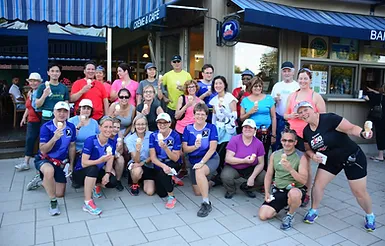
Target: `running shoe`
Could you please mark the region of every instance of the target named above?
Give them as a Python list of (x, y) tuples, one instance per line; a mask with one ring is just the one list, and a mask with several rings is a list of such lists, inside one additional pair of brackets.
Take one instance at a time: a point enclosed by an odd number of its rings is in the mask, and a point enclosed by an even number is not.
[(240, 189), (249, 197), (252, 198), (256, 198), (256, 194), (252, 191), (251, 191), (249, 187), (248, 187), (246, 182), (245, 182), (240, 185)]
[(226, 192), (224, 197), (227, 199), (232, 199), (235, 194), (235, 192), (227, 192), (229, 191)]
[(177, 175), (178, 178), (181, 179), (182, 179), (186, 176), (187, 176), (188, 173), (187, 170), (180, 170)]
[(201, 205), (200, 209), (197, 213), (197, 216), (200, 217), (204, 217), (208, 216), (208, 214), (212, 211), (212, 207), (211, 202), (209, 203), (203, 202)]
[(60, 215), (61, 211), (60, 213), (58, 202), (57, 200), (53, 200), (55, 201), (50, 201), (49, 213), (51, 216)]
[(140, 188), (139, 184), (133, 184), (130, 186), (129, 193), (134, 196), (138, 196), (139, 194), (139, 186)]
[(172, 179), (175, 185), (182, 186), (184, 186), (184, 182), (176, 176), (174, 175), (173, 174)]
[(294, 221), (294, 214), (292, 215), (288, 214), (282, 219), (282, 223), (280, 227), (283, 230), (288, 230), (292, 228), (292, 225)]
[(176, 198), (173, 196), (168, 196), (166, 205), (164, 206), (168, 209), (173, 209), (175, 206), (176, 202)]
[(101, 198), (102, 196), (101, 187), (99, 186), (95, 186), (93, 190), (93, 198)]
[(120, 180), (118, 180), (117, 183), (116, 189), (119, 191), (123, 191), (124, 188)]
[(27, 185), (27, 191), (34, 190), (38, 188), (42, 185), (42, 181), (40, 175), (41, 174), (36, 174), (33, 178)]
[(316, 210), (312, 209), (310, 209), (306, 214), (303, 220), (304, 222), (309, 224), (313, 224), (314, 222), (318, 217), (318, 212)]
[(304, 200), (301, 205), (301, 207), (306, 207), (310, 201), (310, 196), (307, 194), (306, 193)]
[(16, 170), (19, 171), (29, 170), (30, 168), (29, 164), (28, 164), (24, 162), (21, 163), (16, 165), (15, 166)]
[(92, 215), (98, 215), (102, 213), (102, 210), (96, 206), (93, 200), (92, 200), (88, 201), (89, 202), (83, 204), (83, 208), (82, 206), (83, 211), (90, 213)]
[(366, 215), (365, 220), (365, 228), (368, 232), (372, 232), (376, 229), (375, 220), (375, 216), (373, 215)]

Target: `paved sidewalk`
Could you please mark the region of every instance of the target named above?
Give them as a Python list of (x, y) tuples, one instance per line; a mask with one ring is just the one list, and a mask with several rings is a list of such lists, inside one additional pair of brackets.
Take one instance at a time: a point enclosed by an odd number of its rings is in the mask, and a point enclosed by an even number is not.
[(258, 208), (263, 202), (263, 195), (259, 193), (256, 199), (249, 199), (240, 191), (230, 200), (224, 199), (224, 191), (222, 187), (212, 189), (209, 195), (214, 207), (209, 217), (201, 218), (196, 216), (201, 199), (193, 195), (189, 182), (185, 178), (185, 186), (176, 189), (177, 204), (174, 210), (165, 210), (163, 201), (157, 196), (148, 197), (142, 191), (138, 197), (131, 196), (126, 189), (122, 193), (114, 189), (103, 189), (104, 197), (95, 201), (104, 210), (100, 216), (93, 216), (82, 211), (83, 189), (75, 190), (68, 185), (65, 199), (59, 199), (62, 215), (54, 217), (48, 216), (48, 199), (43, 188), (33, 191), (26, 191), (25, 186), (34, 175), (34, 169), (19, 173), (14, 171), (13, 165), (20, 163), (20, 159), (0, 160), (1, 171), (0, 176), (0, 245), (12, 246), (21, 245), (136, 245), (194, 245), (272, 245), (350, 245), (385, 245), (385, 163), (369, 162), (369, 177), (368, 188), (372, 197), (374, 211), (377, 217), (377, 231), (368, 234), (363, 228), (364, 222), (364, 214), (358, 206), (350, 191), (344, 174), (340, 174), (328, 187), (320, 209), (320, 216), (314, 225), (303, 224), (302, 220), (305, 210), (300, 209), (296, 216), (294, 228), (284, 233), (279, 228), (284, 212), (279, 213), (279, 219), (274, 219), (268, 222), (262, 222), (257, 218)]

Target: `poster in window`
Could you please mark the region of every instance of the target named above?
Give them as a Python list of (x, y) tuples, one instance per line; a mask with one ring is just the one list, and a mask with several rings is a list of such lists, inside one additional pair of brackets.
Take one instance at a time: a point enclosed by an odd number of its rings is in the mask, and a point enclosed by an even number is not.
[(329, 43), (328, 37), (314, 36), (309, 36), (308, 47), (308, 53), (307, 57), (318, 58), (328, 58), (328, 41)]
[(311, 85), (314, 91), (320, 94), (326, 94), (327, 92), (327, 72), (325, 71), (312, 71), (312, 83)]

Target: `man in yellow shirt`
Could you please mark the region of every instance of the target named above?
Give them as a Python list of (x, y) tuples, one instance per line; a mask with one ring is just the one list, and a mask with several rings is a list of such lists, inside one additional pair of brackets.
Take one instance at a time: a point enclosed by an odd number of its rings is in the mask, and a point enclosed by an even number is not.
[(177, 105), (178, 99), (183, 93), (183, 87), (185, 82), (192, 79), (191, 74), (186, 71), (182, 69), (182, 59), (180, 55), (176, 55), (172, 57), (171, 64), (173, 69), (165, 74), (162, 79), (163, 84), (167, 89), (169, 102), (168, 102), (166, 111), (170, 116), (173, 122), (172, 126), (175, 126), (175, 113)]

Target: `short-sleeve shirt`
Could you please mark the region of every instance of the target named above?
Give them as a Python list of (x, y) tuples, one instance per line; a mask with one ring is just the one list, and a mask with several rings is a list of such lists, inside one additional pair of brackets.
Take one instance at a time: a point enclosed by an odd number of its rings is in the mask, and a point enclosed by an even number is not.
[[(202, 95), (208, 91), (208, 88), (211, 88), (213, 83), (207, 84), (201, 81), (198, 81), (199, 90), (197, 91), (196, 96), (200, 97)], [(212, 94), (211, 95), (204, 98), (204, 101), (206, 105), (210, 108), (212, 108), (212, 105), (209, 104), (210, 100), (218, 94), (216, 92), (212, 90)]]
[[(148, 121), (148, 126), (150, 131), (155, 131), (158, 129), (157, 126), (156, 120), (157, 114), (157, 110), (161, 105), (159, 101), (156, 101), (154, 99), (150, 107), (150, 112), (146, 115), (147, 123)], [(143, 102), (138, 105), (136, 110), (139, 112), (140, 112), (143, 110), (144, 104)]]
[(103, 85), (106, 91), (108, 99), (110, 98), (111, 88), (111, 84), (108, 82), (103, 82)]
[[(66, 122), (66, 126), (62, 128), (64, 133), (59, 140), (57, 140), (52, 148), (47, 154), (51, 158), (57, 159), (62, 161), (67, 159), (69, 151), (70, 143), (75, 142), (76, 140), (76, 129), (74, 125), (70, 122)], [(42, 125), (40, 129), (40, 143), (48, 143), (52, 138), (57, 128), (57, 127), (52, 120)], [(38, 154), (41, 154), (40, 149)]]
[(181, 86), (183, 86), (185, 82), (192, 79), (191, 74), (183, 70), (177, 73), (173, 70), (172, 70), (168, 72), (163, 76), (163, 85), (166, 86), (168, 93), (169, 98), (171, 101), (166, 106), (172, 110), (176, 110), (178, 99), (183, 93), (183, 91), (178, 90), (177, 87), (177, 81), (179, 81)]
[(241, 91), (241, 87), (237, 87), (239, 88), (235, 88), (232, 93), (234, 97), (238, 99), (237, 106), (237, 114), (239, 118), (240, 116), (241, 103), (244, 98), (250, 95), (250, 93), (246, 91), (245, 91), (241, 97), (239, 97)]
[(340, 164), (347, 160), (348, 156), (354, 153), (358, 150), (357, 144), (353, 141), (350, 138), (347, 134), (337, 131), (336, 129), (343, 119), (342, 117), (333, 113), (321, 113), (319, 117), (319, 123), (317, 129), (313, 132), (308, 124), (304, 129), (303, 133), (305, 143), (306, 141), (313, 151), (322, 153), (328, 157), (327, 160), (326, 165), (331, 164), (331, 165)]
[[(192, 165), (196, 165), (195, 164), (200, 162), (210, 148), (210, 142), (213, 141), (218, 141), (218, 134), (216, 126), (212, 124), (208, 123), (206, 123), (205, 127), (201, 130), (199, 130), (195, 129), (194, 124), (191, 124), (185, 127), (182, 138), (182, 142), (186, 142), (187, 146), (191, 146), (195, 145), (196, 139), (198, 134), (201, 134), (202, 136), (201, 142), (201, 146), (196, 150), (188, 154), (189, 160)], [(210, 159), (214, 157), (217, 153), (215, 151), (214, 153), (210, 158)]]
[[(82, 150), (84, 145), (85, 140), (89, 137), (92, 136), (99, 134), (99, 126), (96, 120), (92, 119), (89, 119), (89, 123), (85, 126), (83, 126), (78, 130), (76, 142), (76, 150), (77, 152)], [(80, 122), (79, 116), (72, 116), (68, 121), (75, 125), (75, 128)]]
[[(147, 131), (146, 131), (143, 142), (142, 143), (142, 147), (140, 153), (140, 160), (141, 162), (144, 161), (149, 158), (149, 147), (150, 137), (152, 133), (153, 132)], [(130, 135), (125, 137), (124, 142), (125, 143), (127, 147), (129, 152), (133, 154), (134, 153), (136, 152), (136, 142), (138, 138), (137, 134), (135, 131), (134, 133)], [(147, 167), (152, 168), (154, 167), (152, 163), (146, 163), (145, 166)], [(133, 156), (132, 159), (133, 161)]]
[(227, 146), (226, 149), (231, 151), (235, 153), (234, 157), (243, 159), (244, 158), (253, 154), (255, 154), (257, 157), (254, 163), (248, 164), (249, 163), (233, 165), (228, 163), (224, 164), (229, 165), (231, 166), (235, 169), (244, 169), (259, 164), (258, 161), (258, 157), (266, 155), (265, 154), (265, 152), (264, 147), (261, 141), (255, 137), (254, 137), (249, 145), (245, 144), (242, 138), (242, 134), (240, 134), (233, 137), (232, 137)]
[(19, 100), (20, 97), (22, 97), (21, 94), (20, 90), (18, 86), (14, 84), (12, 84), (9, 90), (9, 94), (12, 94), (15, 99), (16, 102), (24, 102), (23, 100)]
[(278, 92), (280, 95), (280, 101), (276, 103), (276, 110), (277, 114), (283, 117), (286, 110), (287, 102), (288, 97), (289, 99), (290, 94), (299, 89), (300, 88), (298, 82), (294, 81), (290, 82), (292, 83), (287, 83), (283, 81), (279, 82), (277, 82), (273, 87), (271, 94), (273, 98), (277, 97)]
[[(130, 94), (129, 103), (134, 106), (136, 106), (136, 92), (139, 86), (139, 84), (137, 81), (131, 80), (130, 79), (130, 83), (126, 84), (125, 83), (125, 88), (129, 90)], [(111, 91), (115, 91), (117, 94), (122, 88), (122, 80), (118, 79), (114, 81), (111, 87)], [(118, 98), (114, 101), (116, 102), (119, 100)]]
[[(154, 101), (156, 101), (160, 103), (160, 101), (158, 97), (158, 86), (159, 82), (158, 79), (156, 79), (152, 82), (151, 82), (146, 79), (147, 80), (144, 80), (140, 81), (138, 88), (136, 92), (137, 94), (142, 96), (143, 98), (143, 91), (144, 87), (149, 86), (147, 85), (151, 85), (153, 86), (155, 90)], [(161, 84), (161, 90), (163, 94), (167, 94), (167, 92), (163, 84)], [(143, 99), (142, 100), (143, 102)]]
[[(166, 152), (159, 146), (158, 133), (160, 132), (157, 130), (150, 135), (150, 139), (149, 148), (151, 149), (155, 149), (156, 154), (158, 159), (163, 162), (164, 161), (169, 159)], [(181, 150), (181, 141), (180, 136), (176, 131), (172, 130), (171, 130), (170, 134), (163, 140), (171, 151), (175, 150), (177, 151)], [(157, 169), (159, 169), (159, 167), (155, 166), (153, 166)], [(164, 163), (167, 164), (167, 163), (168, 162)]]
[[(224, 98), (223, 104), (224, 110), (226, 110), (229, 114), (232, 112), (230, 108), (230, 105), (234, 100), (237, 104), (238, 100), (231, 94), (232, 93), (226, 92)], [(220, 111), (219, 110), (219, 98), (218, 94), (212, 98), (209, 103), (212, 105), (216, 112)]]
[[(267, 129), (272, 123), (270, 111), (271, 109), (275, 104), (274, 100), (270, 95), (266, 95), (264, 99), (258, 101), (258, 111), (252, 114), (249, 118), (255, 121), (256, 124), (258, 128), (262, 126), (262, 125), (266, 126)], [(244, 108), (246, 113), (250, 111), (254, 106), (254, 102), (252, 101), (247, 97), (245, 97), (242, 101), (240, 106)]]
[[(96, 160), (103, 156), (107, 154), (106, 148), (111, 147), (112, 149), (112, 155), (116, 154), (115, 153), (116, 145), (112, 139), (108, 139), (106, 144), (105, 145), (101, 145), (98, 139), (98, 138), (97, 134), (86, 139), (82, 153), (82, 154), (86, 154), (90, 155), (89, 160)], [(81, 162), (81, 158), (79, 158), (75, 166), (74, 170), (79, 170), (83, 168)], [(100, 171), (106, 164), (106, 162), (101, 163), (96, 165)]]
[[(75, 113), (79, 107), (79, 104), (82, 99), (89, 99), (92, 101), (93, 105), (93, 113), (92, 118), (96, 120), (99, 120), (104, 114), (104, 99), (108, 100), (109, 96), (106, 92), (104, 85), (99, 81), (94, 80), (92, 83), (92, 88), (81, 96), (75, 103)], [(83, 87), (87, 85), (87, 82), (85, 78), (78, 80), (73, 84), (71, 91), (71, 94), (74, 94), (80, 91)]]
[[(47, 96), (43, 104), (39, 109), (42, 110), (53, 111), (55, 104), (60, 101), (69, 101), (69, 95), (68, 88), (64, 85), (61, 83), (57, 84), (59, 85), (54, 85), (50, 84), (51, 94)], [(44, 82), (43, 84), (40, 84), (37, 90), (36, 96), (37, 100), (41, 98), (46, 87)], [(43, 117), (44, 120), (49, 120), (54, 118), (53, 114), (51, 117)]]

